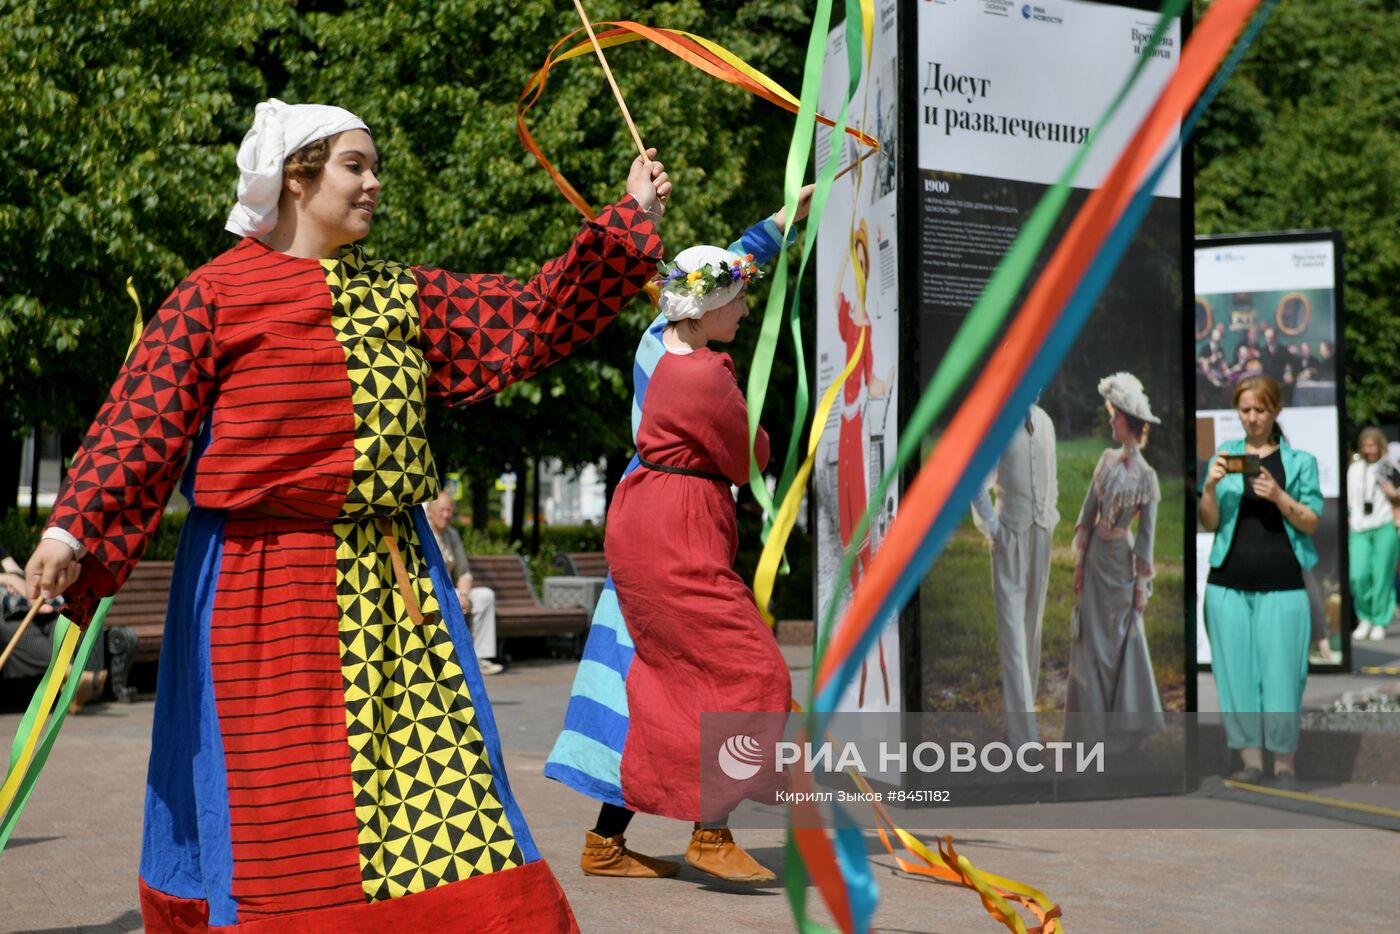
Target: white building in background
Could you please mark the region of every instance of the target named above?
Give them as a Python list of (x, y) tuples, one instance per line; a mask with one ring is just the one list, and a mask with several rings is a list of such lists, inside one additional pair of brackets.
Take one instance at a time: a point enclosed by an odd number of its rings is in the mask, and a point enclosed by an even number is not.
[(545, 521), (551, 525), (581, 525), (587, 523), (600, 525), (604, 522), (606, 510), (606, 491), (602, 463), (585, 465), (581, 470), (564, 469), (559, 459), (550, 458), (541, 460), (541, 496)]
[[(37, 500), (37, 505), (42, 508), (51, 507), (56, 498), (61, 476), (60, 439), (57, 432), (44, 430), (41, 437)], [(34, 452), (35, 438), (32, 433), (24, 437), (20, 454), (21, 462), (18, 488), (15, 492), (15, 504), (21, 508), (28, 508), (31, 500), (31, 491), (34, 484)]]
[[(581, 470), (565, 469), (557, 458), (540, 459), (540, 494), (542, 502), (540, 510), (547, 525), (562, 525), (603, 524), (606, 513), (606, 495), (603, 462), (585, 465)], [(515, 496), (526, 496), (527, 508), (529, 503), (530, 490), (519, 481), (520, 474), (509, 472), (501, 474), (496, 483), (496, 489), (501, 492), (500, 515), (502, 521), (509, 524)], [(526, 515), (526, 526), (530, 525), (531, 519)]]
[[(40, 432), (37, 501), (38, 508), (51, 508), (56, 499), (63, 473), (63, 463), (61, 453), (61, 438), (57, 431), (46, 428)], [(13, 493), (14, 497), (13, 503), (19, 508), (26, 509), (30, 506), (34, 480), (34, 452), (35, 438), (32, 432), (23, 438), (19, 455), (21, 459), (18, 487)], [(181, 512), (189, 509), (189, 503), (181, 493), (178, 479), (166, 507), (167, 512)], [(11, 452), (6, 452), (6, 456), (13, 456)]]

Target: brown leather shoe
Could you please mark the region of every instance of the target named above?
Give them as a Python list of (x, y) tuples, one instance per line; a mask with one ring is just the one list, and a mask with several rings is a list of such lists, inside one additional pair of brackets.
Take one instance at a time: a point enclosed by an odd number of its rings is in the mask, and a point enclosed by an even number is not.
[(686, 862), (701, 871), (730, 882), (745, 884), (762, 884), (774, 882), (776, 878), (775, 874), (763, 866), (734, 842), (731, 832), (728, 828), (703, 828), (696, 826), (686, 853)]
[(605, 838), (592, 831), (587, 831), (580, 862), (581, 869), (585, 874), (599, 876), (646, 878), (658, 878), (675, 876), (679, 869), (679, 863), (654, 858), (628, 850), (625, 845), (625, 838), (621, 835)]

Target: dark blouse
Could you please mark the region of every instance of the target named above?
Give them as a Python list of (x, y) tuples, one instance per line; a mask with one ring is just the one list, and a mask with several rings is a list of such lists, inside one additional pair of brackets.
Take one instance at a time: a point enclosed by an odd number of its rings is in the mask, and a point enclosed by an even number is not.
[[(1243, 591), (1283, 591), (1304, 589), (1301, 567), (1293, 551), (1284, 525), (1285, 519), (1276, 505), (1257, 496), (1246, 477), (1239, 515), (1230, 549), (1221, 567), (1210, 569), (1208, 583)], [(1277, 450), (1261, 459), (1261, 469), (1268, 470), (1280, 487), (1286, 486), (1281, 451)]]

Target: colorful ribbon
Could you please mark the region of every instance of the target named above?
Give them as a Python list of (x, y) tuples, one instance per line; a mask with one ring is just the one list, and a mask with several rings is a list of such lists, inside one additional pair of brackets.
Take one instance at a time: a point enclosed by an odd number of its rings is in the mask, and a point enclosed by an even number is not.
[[(1212, 6), (1184, 50), (1180, 65), (1103, 184), (1090, 194), (1001, 343), (928, 461), (939, 461), (937, 476), (927, 465), (905, 496), (906, 503), (877, 556), (884, 555), (884, 561), (873, 561), (822, 663), (817, 680), (823, 693), (832, 691), (835, 669), (859, 664), (847, 656), (859, 643), (874, 643), (871, 629), (909, 598), (925, 568), (909, 564), (971, 461), (978, 454), (993, 424), (1032, 362), (1090, 263), (1121, 217), (1144, 175), (1145, 168), (1222, 59), (1259, 0), (1223, 0)], [(929, 429), (956, 387), (936, 375), (904, 435), (916, 439)], [(830, 709), (838, 695), (818, 698), (817, 710)], [(994, 461), (1000, 449), (993, 444), (983, 452), (983, 461)], [(944, 519), (960, 518), (962, 508), (953, 508)], [(1071, 337), (1063, 326), (1055, 329), (1059, 340)], [(956, 355), (957, 338), (947, 357)], [(1009, 307), (1011, 295), (998, 299)]]
[[(775, 514), (774, 499), (783, 500), (793, 483), (797, 461), (796, 456), (809, 399), (801, 329), (799, 291), (792, 289), (792, 303), (787, 319), (797, 381), (789, 443), (774, 495), (771, 499), (754, 456), (754, 442), (762, 417), (787, 296), (788, 258), (785, 250), (779, 256), (749, 371), (746, 398), (750, 440), (750, 491), (765, 512), (764, 540), (768, 543)], [(815, 11), (804, 66), (801, 104), (785, 166), (784, 191), (785, 237), (792, 228), (800, 190), (804, 184), (811, 155), (831, 5), (830, 0), (820, 0)], [(873, 0), (846, 0), (846, 37), (848, 79), (824, 168), (817, 176), (807, 221), (809, 230), (819, 229), (839, 164), (840, 141), (844, 133), (869, 141), (867, 135), (847, 125), (847, 115), (861, 79), (872, 39), (864, 27), (873, 21)], [(796, 280), (802, 281), (817, 238), (810, 236), (804, 242)], [(818, 440), (826, 425), (818, 425)], [(776, 545), (780, 553), (785, 539)]]
[(818, 405), (809, 436), (807, 454), (795, 476), (789, 495), (785, 497), (775, 517), (755, 572), (754, 592), (757, 605), (763, 618), (770, 628), (775, 627), (776, 621), (769, 607), (784, 546), (795, 524), (801, 499), (816, 456), (827, 417), (846, 380), (858, 365), (864, 345), (866, 334), (864, 329), (858, 338), (854, 354), (847, 361), (845, 367), (824, 393)]
[[(604, 48), (644, 40), (649, 41), (704, 72), (792, 112), (799, 112), (799, 101), (778, 84), (723, 47), (711, 41), (684, 31), (649, 27), (630, 20), (595, 22), (595, 29), (609, 25), (614, 29), (596, 33), (599, 45)], [(585, 218), (594, 219), (596, 212), (543, 153), (527, 126), (525, 116), (543, 94), (549, 73), (554, 64), (593, 53), (592, 45), (586, 38), (561, 53), (560, 48), (584, 32), (581, 26), (567, 34), (552, 47), (543, 64), (525, 85), (517, 102), (516, 115), (517, 132), (523, 145), (545, 170), (562, 193)], [(874, 139), (855, 130), (847, 130), (851, 135), (867, 145), (879, 147)], [(818, 113), (815, 119), (828, 125), (835, 123)]]
[(2, 852), (26, 804), (66, 717), (83, 671), (102, 631), (103, 622), (112, 598), (104, 598), (86, 631), (79, 636), (79, 628), (63, 616), (56, 622), (53, 635), (54, 649), (50, 664), (21, 720), (14, 740), (4, 782), (0, 786), (0, 852)]
[[(1007, 904), (1010, 900), (1027, 907), (1042, 924), (1035, 930), (1054, 931), (1055, 926), (1046, 927), (1045, 922), (1059, 917), (1060, 909), (1040, 890), (998, 875), (977, 870), (969, 860), (955, 853), (950, 835), (938, 839), (939, 854), (935, 854), (919, 839), (897, 825), (865, 777), (851, 767), (846, 772), (865, 799), (870, 802), (878, 834), (887, 851), (902, 871), (955, 883), (974, 890), (995, 919), (1024, 934), (1026, 930), (1017, 913)], [(800, 860), (804, 847), (822, 858), (831, 851), (820, 832), (813, 834), (805, 831), (821, 826), (815, 803), (800, 809), (791, 809), (795, 834), (788, 851), (791, 858)], [(853, 896), (849, 892), (845, 905), (864, 904), (866, 889), (874, 894), (873, 878), (866, 882), (865, 869), (843, 874), (844, 884), (857, 889)], [(915, 863), (898, 855), (890, 841), (890, 834), (894, 835), (905, 849), (920, 861)], [(812, 791), (811, 776), (795, 776), (795, 790)], [(795, 700), (791, 702), (793, 711), (803, 713), (803, 706)], [(838, 744), (831, 734), (826, 733), (827, 742), (834, 746)], [(801, 731), (798, 738), (799, 744), (805, 743), (806, 732)]]
[[(956, 341), (941, 366), (942, 382), (936, 374), (930, 393), (946, 386), (947, 395), (962, 382), (1009, 310), (1011, 300), (1029, 273), (1031, 265), (1067, 201), (1070, 184), (1102, 129), (1113, 116), (1145, 68), (1149, 56), (1144, 56), (1096, 126), (1087, 143), (1070, 163), (1058, 184), (1051, 190), (1033, 215), (1012, 251), (989, 285), (987, 291), (969, 316), (969, 322), (987, 322), (980, 334), (965, 326), (959, 335), (962, 344), (976, 343), (968, 337), (980, 338), (980, 345), (969, 349)], [(917, 415), (904, 431), (901, 447), (902, 461), (898, 459), (879, 483), (870, 503), (882, 502), (885, 489), (913, 452), (938, 413), (927, 414), (928, 425), (920, 429)], [(858, 545), (868, 528), (871, 512), (867, 507), (867, 512), (853, 535), (821, 633), (827, 633)], [(1014, 929), (1025, 929), (1017, 915), (1005, 911), (1005, 904), (979, 888), (988, 911)], [(981, 875), (973, 871), (957, 873), (958, 879), (976, 888)], [(820, 665), (825, 655), (825, 639), (819, 635), (814, 653), (814, 665)], [(1166, 27), (1167, 18), (1162, 17), (1151, 44), (1156, 45)], [(818, 849), (802, 854), (809, 860), (823, 858), (825, 851)], [(802, 867), (790, 863), (789, 875), (799, 876)], [(949, 378), (949, 370), (959, 367), (962, 371)], [(1185, 0), (1178, 0), (1176, 10), (1167, 13), (1179, 12)], [(828, 710), (834, 708), (835, 700), (830, 698)], [(799, 840), (798, 851), (802, 852), (805, 843)], [(849, 677), (835, 693), (838, 697)], [(1049, 915), (1041, 915), (1042, 926)], [(824, 897), (832, 894), (822, 887)], [(862, 653), (851, 658), (864, 658)]]
[[(1211, 6), (1185, 48), (1179, 67), (1101, 187), (1090, 196), (1006, 336), (904, 498), (904, 505), (829, 643), (819, 645), (809, 732), (823, 725), (885, 622), (907, 601), (969, 505), (981, 479), (989, 471), (1036, 392), (1049, 380), (1078, 334), (1151, 203), (1152, 193), (1179, 146), (1263, 25), (1275, 1), (1266, 4), (1204, 93), (1200, 91), (1258, 6), (1261, 0), (1221, 0)], [(844, 930), (850, 930), (850, 895), (829, 885), (830, 854), (815, 845), (802, 854), (810, 861), (827, 861), (812, 871), (821, 893)], [(1160, 151), (1177, 116), (1197, 100), (1173, 147), (1147, 172), (1154, 153)], [(932, 383), (919, 408), (933, 411), (930, 424), (946, 403)], [(1012, 930), (1022, 930), (1022, 922), (992, 902), (987, 907)], [(1046, 912), (1042, 929), (1060, 928), (1057, 913)], [(1164, 20), (1183, 5), (1174, 1), (1164, 11)], [(975, 324), (971, 315), (958, 336), (960, 340)], [(904, 433), (918, 440), (924, 433), (909, 426)], [(987, 881), (986, 874), (968, 874), (971, 881)], [(1153, 45), (1163, 29), (1159, 22)]]
[[(863, 132), (846, 125), (846, 110), (860, 78), (860, 49), (869, 55), (874, 12), (873, 0), (848, 0), (848, 51), (851, 67), (849, 88), (839, 116), (834, 121), (817, 112), (826, 23), (830, 23), (830, 0), (823, 0), (817, 14), (823, 24), (820, 42), (809, 43), (801, 100), (716, 42), (684, 31), (648, 27), (631, 21), (611, 21), (595, 25), (617, 27), (597, 34), (599, 45), (605, 48), (642, 40), (650, 41), (698, 69), (797, 114), (796, 127), (785, 170), (785, 214), (790, 232), (811, 149), (815, 121), (836, 128), (832, 138), (833, 155), (841, 135), (849, 135), (874, 149), (879, 143)], [(779, 257), (748, 379), (751, 489), (765, 512), (764, 541), (768, 542), (777, 511), (753, 459), (753, 444), (771, 376), (787, 292), (788, 262), (785, 250)], [(588, 219), (595, 211), (542, 152), (528, 128), (524, 117), (542, 95), (551, 68), (557, 63), (589, 54), (593, 46), (582, 40), (561, 53), (560, 48), (581, 33), (576, 29), (555, 43), (545, 61), (523, 89), (517, 104), (517, 131), (524, 147), (536, 158), (567, 199)], [(776, 491), (780, 501), (791, 488), (798, 468), (796, 456), (809, 399), (798, 304), (795, 296), (787, 319), (798, 382), (788, 447)], [(833, 157), (818, 179), (809, 214), (810, 227), (818, 226), (838, 164)], [(798, 278), (804, 273), (815, 239), (809, 237), (804, 246)], [(780, 557), (786, 534), (775, 543)], [(772, 579), (763, 588), (772, 593)]]
[[(50, 663), (18, 727), (4, 781), (0, 786), (0, 852), (2, 852), (30, 796), (69, 710), (83, 672), (103, 630), (103, 624), (112, 600), (110, 596), (101, 601), (87, 629), (79, 636), (79, 628), (61, 615), (53, 631), (54, 650)], [(126, 290), (135, 307), (132, 335), (126, 354), (128, 360), (139, 342), (143, 329), (142, 306), (130, 276), (126, 282)]]
[[(788, 448), (774, 493), (771, 499), (753, 453), (772, 371), (788, 288), (788, 254), (780, 251), (749, 373), (746, 398), (750, 447), (750, 490), (764, 511), (763, 551), (755, 571), (753, 586), (761, 613), (771, 627), (775, 621), (768, 607), (782, 559), (826, 425), (826, 417), (841, 387), (860, 361), (860, 350), (847, 360), (839, 378), (825, 392), (809, 433), (808, 452), (799, 469), (796, 456), (809, 399), (800, 317), (799, 291), (792, 289), (792, 303), (787, 318), (797, 380)], [(796, 207), (811, 152), (825, 50), (825, 36), (831, 10), (831, 0), (821, 0), (815, 13), (804, 66), (802, 100), (785, 167), (784, 192), (785, 239), (793, 227)], [(852, 32), (873, 20), (872, 0), (847, 0), (847, 86), (831, 140), (831, 150), (814, 187), (808, 218), (809, 230), (819, 229), (838, 167), (839, 145), (850, 104), (859, 86), (863, 65), (860, 49), (869, 50), (870, 39)], [(817, 238), (811, 235), (804, 240), (796, 281), (802, 281)], [(774, 499), (783, 504), (775, 509)]]
[(126, 281), (126, 289), (127, 293), (135, 305), (135, 311), (132, 336), (127, 353), (128, 360), (139, 342), (143, 328), (143, 317), (140, 299), (134, 287), (133, 277), (129, 277)]
[[(838, 130), (832, 137), (832, 156), (818, 178), (809, 214), (809, 225), (818, 227), (838, 165), (835, 157), (841, 135), (849, 135), (875, 149), (879, 142), (861, 131), (846, 125), (846, 112), (861, 77), (862, 50), (869, 59), (874, 15), (873, 0), (847, 0), (847, 43), (851, 77), (839, 118), (832, 120), (817, 112), (825, 29), (830, 17), (830, 0), (823, 0), (817, 15), (824, 27), (812, 33), (819, 41), (809, 42), (801, 100), (716, 42), (684, 31), (650, 27), (631, 21), (607, 21), (595, 25), (616, 27), (596, 34), (599, 47), (608, 48), (636, 41), (650, 41), (698, 69), (797, 114), (796, 127), (785, 170), (785, 214), (790, 232), (810, 153), (815, 122), (821, 122)], [(783, 500), (792, 488), (798, 469), (797, 452), (809, 399), (797, 296), (788, 315), (788, 330), (795, 356), (796, 386), (793, 423), (775, 497), (770, 497), (753, 457), (753, 444), (771, 376), (787, 292), (788, 260), (785, 251), (780, 255), (749, 374), (748, 395), (750, 439), (751, 487), (765, 514), (764, 541), (770, 541), (770, 530), (778, 512), (773, 499)], [(516, 109), (517, 132), (524, 147), (534, 156), (569, 202), (586, 218), (593, 218), (596, 212), (544, 154), (529, 129), (524, 117), (543, 94), (550, 70), (558, 63), (591, 54), (593, 44), (583, 39), (562, 52), (561, 48), (584, 31), (576, 28), (555, 43), (541, 66), (523, 88)], [(798, 279), (804, 274), (815, 239), (810, 237), (804, 245)], [(788, 535), (780, 535), (775, 545), (779, 558)], [(772, 594), (772, 577), (764, 584), (754, 584)]]
[[(1111, 121), (1139, 79), (1150, 57), (1144, 54), (1095, 125), (1086, 140), (1054, 184), (1042, 197), (969, 313), (939, 365), (929, 385), (902, 432), (895, 459), (877, 483), (868, 503), (881, 503), (888, 488), (917, 453), (939, 415), (974, 368), (978, 366), (990, 342), (999, 333), (1014, 300), (1026, 280), (1067, 203), (1072, 183), (1086, 159), (1099, 142), (1104, 127)], [(859, 548), (849, 547), (844, 557), (835, 588), (817, 631), (817, 648), (824, 647)], [(1148, 45), (1155, 49), (1169, 21), (1185, 8), (1185, 0), (1168, 0)], [(858, 543), (866, 536), (874, 509), (869, 507), (852, 534), (852, 541)]]

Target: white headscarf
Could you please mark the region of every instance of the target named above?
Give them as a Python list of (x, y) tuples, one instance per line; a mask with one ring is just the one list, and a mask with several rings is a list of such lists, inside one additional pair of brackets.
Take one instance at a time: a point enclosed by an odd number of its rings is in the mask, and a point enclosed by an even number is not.
[[(703, 296), (697, 296), (685, 291), (661, 290), (660, 309), (668, 320), (674, 322), (686, 318), (700, 319), (707, 311), (726, 305), (745, 288), (746, 281), (737, 279), (723, 288), (717, 289)], [(743, 258), (728, 250), (715, 246), (701, 245), (691, 247), (678, 254), (674, 262), (676, 268), (689, 272), (705, 267), (721, 264), (729, 266), (736, 262), (743, 262)]]
[(239, 170), (238, 199), (226, 222), (226, 229), (242, 237), (258, 237), (273, 229), (278, 219), (278, 203), (282, 187), (284, 161), (287, 157), (308, 144), (345, 131), (369, 128), (359, 117), (339, 107), (313, 104), (289, 105), (277, 99), (270, 99), (257, 105), (252, 126), (245, 136), (236, 158)]

